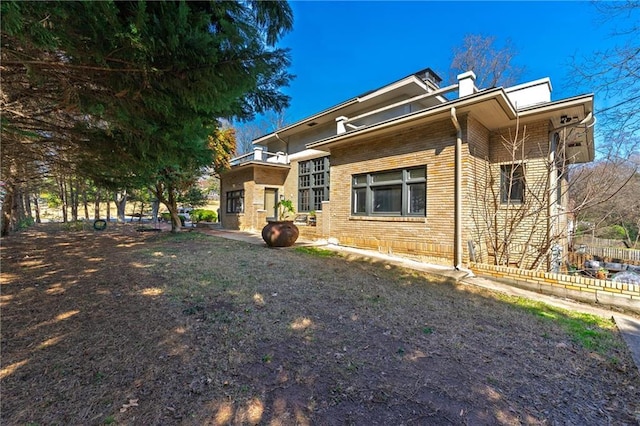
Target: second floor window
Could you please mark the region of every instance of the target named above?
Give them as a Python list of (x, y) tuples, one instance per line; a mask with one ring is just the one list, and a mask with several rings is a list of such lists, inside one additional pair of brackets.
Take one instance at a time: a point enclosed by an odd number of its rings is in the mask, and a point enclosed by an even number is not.
[(523, 164), (509, 164), (501, 166), (501, 188), (500, 195), (502, 204), (522, 204), (524, 200), (525, 185), (524, 168)]
[(322, 209), (322, 201), (329, 201), (329, 171), (330, 167), (329, 156), (311, 160), (299, 162), (298, 199), (298, 212), (306, 212)]
[(237, 190), (235, 191), (230, 191), (226, 193), (226, 213), (244, 213), (244, 190)]

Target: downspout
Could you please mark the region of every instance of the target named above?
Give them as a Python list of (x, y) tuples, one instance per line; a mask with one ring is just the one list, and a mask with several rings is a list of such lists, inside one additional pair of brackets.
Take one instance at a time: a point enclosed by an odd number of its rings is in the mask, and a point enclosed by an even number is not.
[(454, 191), (455, 195), (454, 204), (454, 263), (455, 269), (460, 270), (462, 267), (462, 182), (462, 131), (456, 115), (456, 111), (455, 107), (451, 107), (451, 119), (456, 129), (455, 157), (454, 161), (455, 165), (455, 186)]
[(289, 144), (282, 139), (281, 139), (277, 133), (278, 132), (274, 132), (275, 137), (285, 145), (286, 155), (287, 155), (286, 160), (287, 164), (289, 164), (289, 158), (288, 160), (289, 150)]

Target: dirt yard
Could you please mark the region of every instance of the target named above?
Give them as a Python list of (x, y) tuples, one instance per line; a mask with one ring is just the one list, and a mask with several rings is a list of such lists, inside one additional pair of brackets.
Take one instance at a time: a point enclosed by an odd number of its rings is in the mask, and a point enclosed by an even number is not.
[(1, 423), (7, 425), (254, 425), (636, 425), (640, 416), (640, 376), (613, 324), (595, 325), (586, 316), (577, 329), (566, 325), (567, 315), (559, 310), (528, 307), (521, 301), (406, 270), (358, 259), (296, 249), (275, 249), (188, 232), (173, 236), (166, 232), (137, 232), (131, 224), (101, 231), (63, 231), (59, 225), (43, 225), (1, 240), (1, 300), (2, 307)]

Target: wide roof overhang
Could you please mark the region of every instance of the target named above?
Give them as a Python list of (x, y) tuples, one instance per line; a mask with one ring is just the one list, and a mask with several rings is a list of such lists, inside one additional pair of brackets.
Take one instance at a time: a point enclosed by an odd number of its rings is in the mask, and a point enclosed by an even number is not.
[(408, 98), (428, 93), (427, 84), (414, 75), (412, 75), (380, 88), (367, 92), (299, 121), (253, 140), (253, 144), (263, 145), (267, 145), (271, 142), (275, 142), (290, 135), (306, 130), (315, 126), (330, 123), (335, 123), (335, 119), (340, 116), (351, 116), (359, 114), (363, 108), (371, 108), (376, 105), (388, 103), (399, 97), (404, 97)]
[[(518, 111), (514, 107), (502, 87), (487, 90), (406, 115), (401, 116), (307, 144), (306, 148), (329, 151), (334, 147), (371, 137), (394, 132), (411, 127), (450, 118), (453, 107), (459, 117), (469, 113), (490, 131), (495, 131), (513, 126), (546, 119), (550, 121), (552, 130), (576, 129), (567, 141), (567, 159), (572, 162), (585, 162), (592, 161), (594, 157), (593, 128), (585, 125), (579, 128), (575, 125), (591, 115), (593, 108), (593, 95), (586, 95), (537, 105)], [(567, 117), (571, 118), (568, 124)]]

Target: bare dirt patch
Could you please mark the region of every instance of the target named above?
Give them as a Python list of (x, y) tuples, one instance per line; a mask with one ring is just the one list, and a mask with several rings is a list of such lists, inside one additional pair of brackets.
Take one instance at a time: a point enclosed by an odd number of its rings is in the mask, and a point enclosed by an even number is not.
[(1, 415), (3, 424), (87, 424), (185, 425), (250, 424), (299, 425), (524, 424), (637, 424), (640, 377), (616, 329), (593, 326), (593, 332), (605, 336), (597, 348), (585, 348), (564, 325), (516, 306), (493, 293), (473, 289), (411, 271), (350, 258), (305, 253), (291, 249), (279, 250), (202, 235), (135, 232), (134, 226), (109, 227), (106, 231), (62, 232), (57, 225), (40, 226), (2, 240), (2, 324)]

